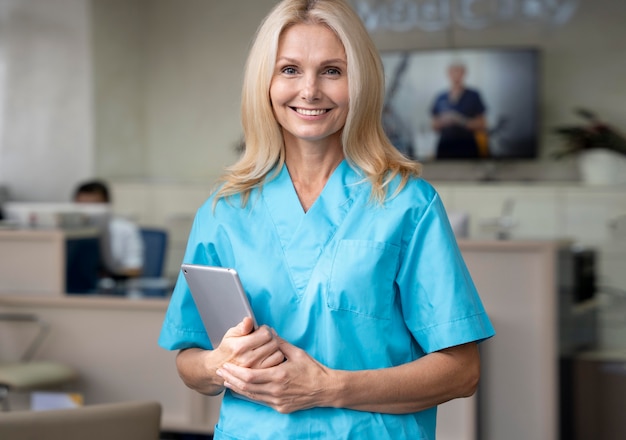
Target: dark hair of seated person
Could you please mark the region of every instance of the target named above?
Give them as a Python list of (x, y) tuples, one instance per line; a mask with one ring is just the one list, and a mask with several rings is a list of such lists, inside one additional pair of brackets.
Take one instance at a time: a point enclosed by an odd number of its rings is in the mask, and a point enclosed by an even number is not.
[(81, 194), (87, 194), (97, 196), (99, 196), (100, 200), (105, 203), (110, 203), (110, 195), (108, 187), (106, 183), (100, 180), (94, 180), (92, 181), (84, 182), (77, 187), (74, 194), (74, 200), (77, 200)]

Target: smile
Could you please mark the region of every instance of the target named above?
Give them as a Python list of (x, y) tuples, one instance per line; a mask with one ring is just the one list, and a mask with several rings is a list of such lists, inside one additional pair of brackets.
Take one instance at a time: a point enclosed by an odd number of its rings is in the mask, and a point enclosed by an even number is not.
[(329, 110), (325, 109), (312, 109), (294, 108), (295, 111), (300, 114), (306, 116), (318, 116), (323, 114), (327, 112)]

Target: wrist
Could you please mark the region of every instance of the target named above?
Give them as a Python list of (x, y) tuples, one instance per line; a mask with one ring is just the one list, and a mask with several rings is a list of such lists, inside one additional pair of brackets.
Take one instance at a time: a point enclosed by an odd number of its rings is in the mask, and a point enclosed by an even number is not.
[(223, 362), (216, 350), (205, 350), (197, 348), (192, 348), (179, 353), (176, 360), (177, 367), (179, 375), (185, 384), (190, 388), (202, 394), (212, 395), (216, 395), (223, 391), (224, 387), (222, 379), (216, 374), (216, 370), (220, 367)]
[(327, 384), (325, 388), (326, 392), (325, 402), (323, 406), (338, 408), (346, 408), (346, 396), (349, 395), (348, 389), (349, 377), (350, 372), (342, 370), (329, 370)]

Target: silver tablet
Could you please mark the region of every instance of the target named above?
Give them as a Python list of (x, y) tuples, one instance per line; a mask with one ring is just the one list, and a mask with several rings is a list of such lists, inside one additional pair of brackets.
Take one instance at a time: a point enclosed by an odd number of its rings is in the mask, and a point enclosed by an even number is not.
[(239, 323), (247, 316), (252, 318), (256, 330), (257, 323), (245, 292), (236, 271), (231, 268), (189, 264), (182, 264), (181, 269), (184, 275), (212, 345), (214, 349), (219, 345), (226, 331)]

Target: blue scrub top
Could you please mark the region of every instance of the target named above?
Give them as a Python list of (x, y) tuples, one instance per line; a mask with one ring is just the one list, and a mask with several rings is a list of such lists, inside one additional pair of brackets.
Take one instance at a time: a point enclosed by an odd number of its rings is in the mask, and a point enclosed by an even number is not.
[[(308, 212), (304, 213), (285, 165), (260, 191), (253, 191), (246, 207), (242, 208), (239, 196), (219, 201), (213, 210), (213, 198), (209, 198), (198, 210), (190, 233), (184, 262), (235, 268), (239, 273), (258, 322), (274, 328), (281, 337), (304, 350), (321, 363), (333, 369), (354, 370), (386, 368), (410, 362), (434, 351), (491, 337), (494, 332), (461, 255), (442, 203), (435, 190), (423, 179), (411, 179), (399, 194), (382, 205), (370, 199), (371, 185), (344, 160), (329, 179), (323, 191)], [(316, 408), (283, 415), (268, 407), (241, 399), (226, 390), (214, 439), (431, 439), (435, 438), (436, 408), (405, 415), (384, 414), (333, 408)], [(158, 343), (169, 350), (193, 347), (212, 348), (184, 278), (181, 274), (174, 289)]]

